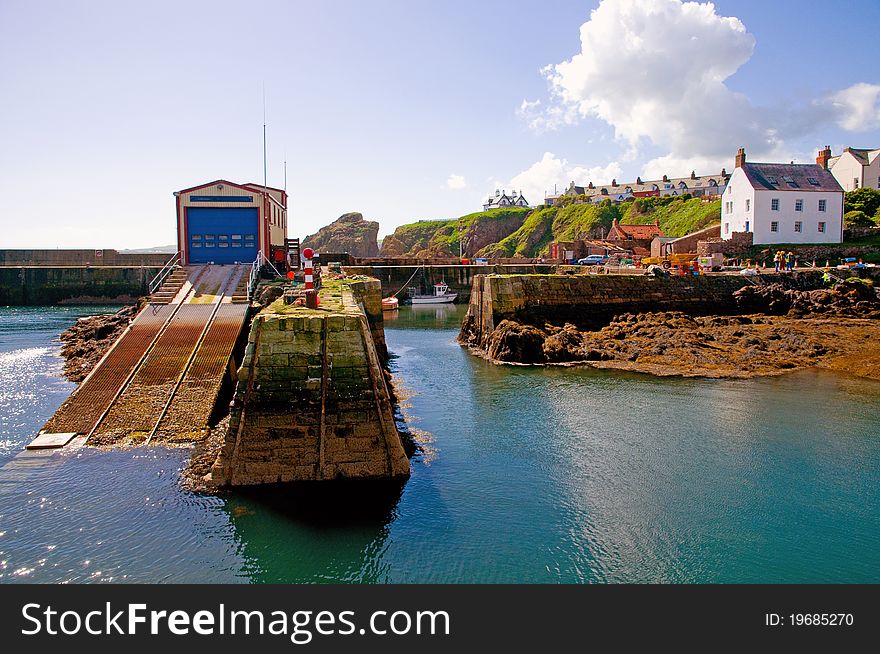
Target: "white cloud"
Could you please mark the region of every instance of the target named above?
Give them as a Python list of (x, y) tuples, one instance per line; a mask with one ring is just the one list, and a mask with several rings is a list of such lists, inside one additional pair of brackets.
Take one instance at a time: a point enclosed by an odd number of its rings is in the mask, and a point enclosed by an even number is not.
[(461, 175), (451, 174), (446, 182), (446, 186), (448, 189), (457, 190), (463, 189), (467, 186), (465, 178)]
[(524, 100), (516, 113), (538, 132), (595, 117), (609, 124), (625, 147), (624, 161), (636, 158), (646, 144), (667, 153), (645, 164), (645, 175), (721, 169), (724, 164), (729, 168), (736, 149), (744, 145), (751, 157), (785, 160), (789, 154), (785, 140), (816, 133), (818, 128), (835, 122), (850, 130), (880, 127), (880, 85), (859, 84), (829, 95), (807, 106), (757, 107), (745, 95), (732, 91), (724, 82), (751, 58), (756, 42), (739, 18), (719, 16), (713, 4), (670, 0), (603, 0), (580, 28), (581, 50), (569, 60), (543, 68), (551, 93), (550, 102)]
[(588, 167), (570, 164), (566, 159), (557, 157), (552, 152), (545, 152), (541, 159), (510, 179), (508, 183), (496, 182), (494, 187), (511, 192), (522, 191), (527, 201), (533, 205), (542, 204), (545, 194), (553, 194), (555, 184), (557, 192), (562, 193), (570, 182), (574, 181), (579, 185), (589, 180), (599, 183), (606, 183), (621, 175), (621, 166), (615, 161), (603, 167)]
[(859, 83), (831, 95), (829, 99), (831, 104), (837, 112), (839, 126), (852, 131), (863, 131), (880, 128), (880, 85), (863, 83)]

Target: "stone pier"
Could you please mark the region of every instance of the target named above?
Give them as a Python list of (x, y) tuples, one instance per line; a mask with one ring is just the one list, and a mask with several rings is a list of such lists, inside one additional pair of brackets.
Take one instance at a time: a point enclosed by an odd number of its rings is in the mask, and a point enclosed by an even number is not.
[(409, 463), (393, 417), (392, 397), (384, 373), (385, 344), (381, 316), (381, 293), (379, 280), (360, 279), (356, 280), (328, 280), (321, 292), (321, 306), (316, 310), (290, 306), (278, 300), (255, 317), (240, 370), (225, 441), (211, 474), (213, 484), (234, 486), (346, 478), (379, 479), (409, 476)]

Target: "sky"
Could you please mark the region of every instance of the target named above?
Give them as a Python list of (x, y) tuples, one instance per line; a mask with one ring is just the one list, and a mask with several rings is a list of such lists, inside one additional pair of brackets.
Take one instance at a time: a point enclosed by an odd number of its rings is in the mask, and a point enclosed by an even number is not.
[(838, 0), (830, 2), (719, 0), (713, 4), (660, 0), (443, 0), (224, 2), (173, 1), (129, 2), (0, 0), (0, 248), (139, 248), (175, 243), (174, 191), (217, 179), (262, 182), (264, 97), (270, 186), (286, 186), (290, 196), (289, 235), (303, 237), (352, 210), (380, 223), (380, 236), (414, 220), (456, 217), (477, 210), (495, 189), (521, 190), (532, 205), (572, 181), (602, 183), (732, 169), (736, 149), (744, 145), (751, 160), (813, 162), (819, 146), (880, 148), (880, 69), (873, 60), (880, 20), (878, 0)]

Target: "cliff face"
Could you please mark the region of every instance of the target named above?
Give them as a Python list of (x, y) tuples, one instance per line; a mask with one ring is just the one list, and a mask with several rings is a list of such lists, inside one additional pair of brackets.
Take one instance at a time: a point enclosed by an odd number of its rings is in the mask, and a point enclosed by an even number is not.
[(310, 247), (319, 252), (347, 253), (357, 257), (373, 257), (378, 256), (379, 252), (377, 241), (379, 222), (364, 220), (362, 214), (357, 212), (344, 214), (331, 224), (322, 228), (315, 234), (307, 236), (302, 243), (302, 247)]
[(384, 238), (382, 249), (382, 256), (401, 256), (425, 258), (440, 258), (459, 257), (459, 225), (461, 229), (464, 256), (469, 257), (488, 245), (501, 241), (521, 228), (531, 210), (523, 208), (510, 209), (497, 209), (469, 214), (460, 218), (448, 220), (426, 220), (399, 226), (394, 233)]

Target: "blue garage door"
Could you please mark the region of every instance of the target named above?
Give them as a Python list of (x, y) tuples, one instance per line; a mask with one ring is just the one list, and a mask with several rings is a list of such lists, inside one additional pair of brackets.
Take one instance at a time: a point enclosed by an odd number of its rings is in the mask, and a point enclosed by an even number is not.
[(258, 232), (258, 208), (225, 208), (191, 207), (187, 209), (187, 224), (188, 262), (193, 264), (214, 262), (218, 264), (239, 262), (246, 263), (254, 261), (257, 256), (259, 239)]

